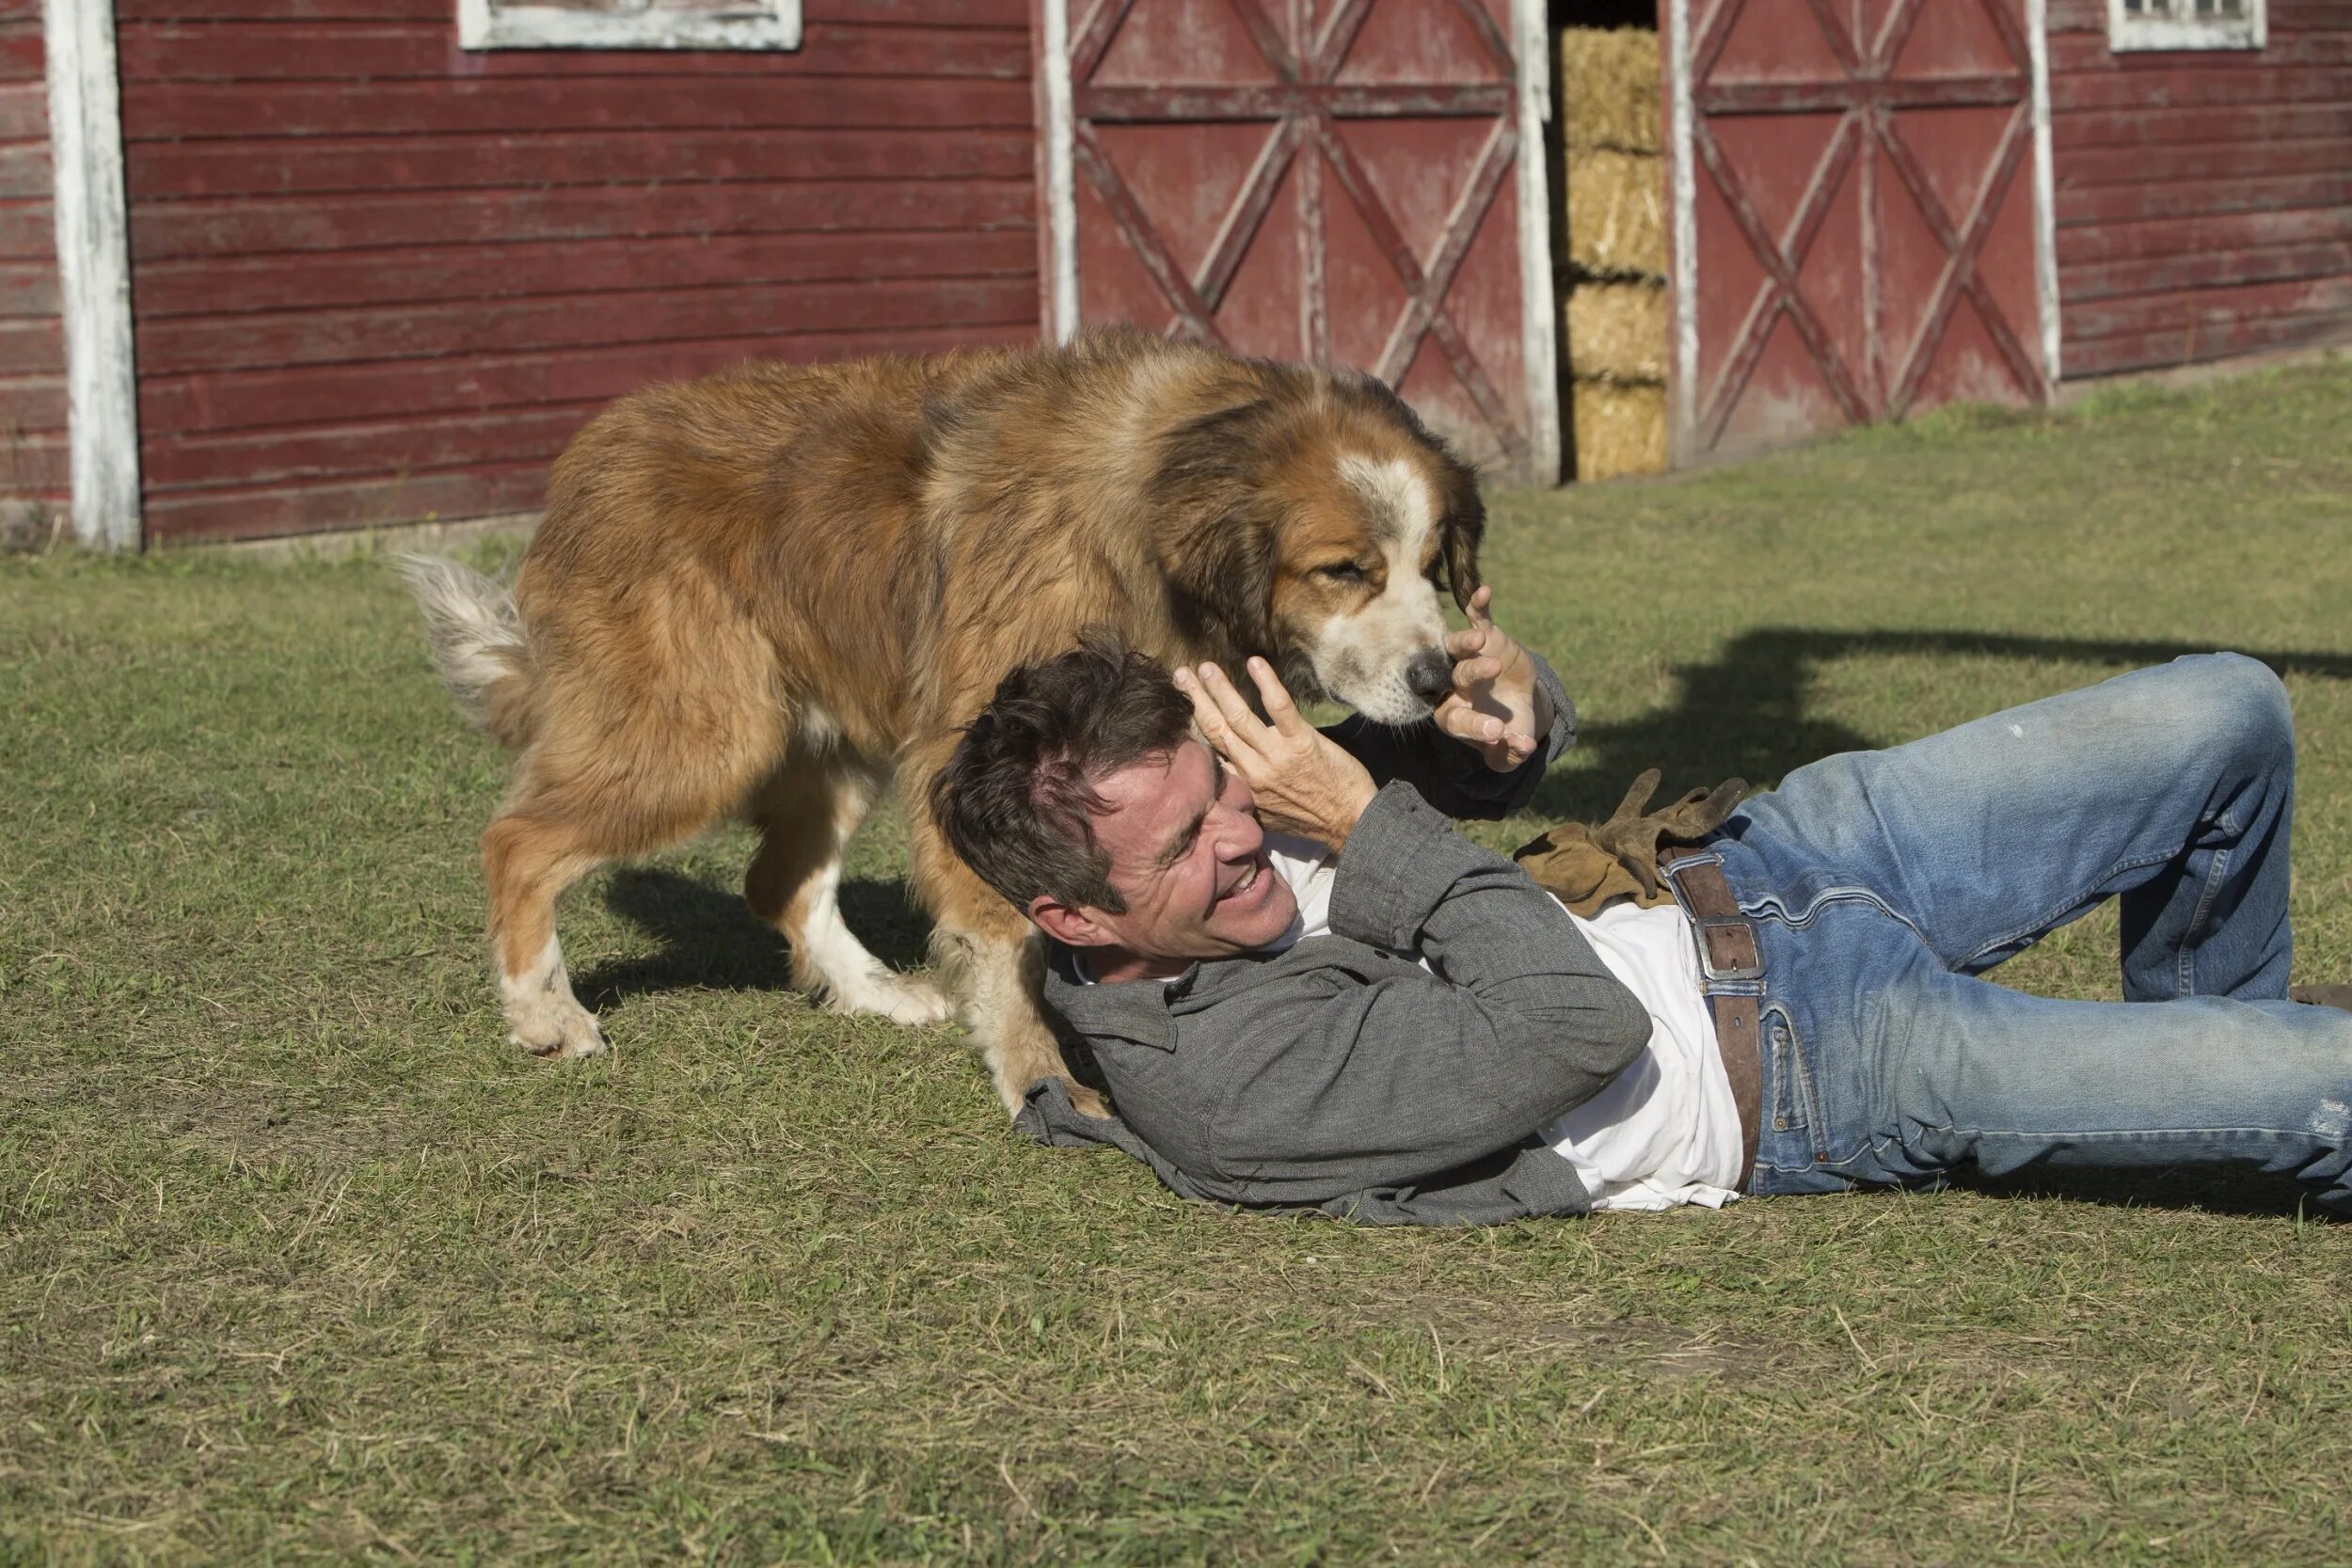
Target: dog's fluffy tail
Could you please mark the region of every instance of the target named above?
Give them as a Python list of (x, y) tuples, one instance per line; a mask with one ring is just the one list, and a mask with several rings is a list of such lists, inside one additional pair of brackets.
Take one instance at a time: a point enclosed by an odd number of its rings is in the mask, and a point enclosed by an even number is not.
[(534, 725), (532, 669), (513, 594), (501, 584), (450, 559), (413, 553), (401, 558), (398, 568), (419, 602), (425, 623), (431, 652), (441, 678), (469, 719), (507, 747), (519, 749), (530, 740)]

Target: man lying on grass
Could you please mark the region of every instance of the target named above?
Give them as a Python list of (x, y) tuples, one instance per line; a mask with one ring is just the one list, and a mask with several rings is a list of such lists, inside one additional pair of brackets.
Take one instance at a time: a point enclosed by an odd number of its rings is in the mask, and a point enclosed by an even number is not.
[[(1452, 639), (1456, 690), (1418, 728), (1309, 727), (1269, 667), (1251, 661), (1264, 722), (1215, 666), (1175, 672), (1102, 640), (1011, 675), (966, 734), (933, 799), (955, 849), (1050, 938), (1047, 1004), (1073, 1033), (1071, 1061), (1108, 1088), (1116, 1119), (1078, 1117), (1057, 1083), (1034, 1087), (1023, 1124), (1051, 1141), (1114, 1143), (1184, 1195), (1244, 1205), (1311, 1206), (1375, 1222), (1455, 1223), (1926, 1182), (1959, 1166), (2152, 1168), (2232, 1162), (2300, 1177), (2325, 1207), (2352, 1212), (2352, 1012), (2289, 1002), (2288, 851), (2295, 746), (2285, 691), (2266, 667), (2238, 656), (2196, 657), (2024, 706), (1899, 748), (1814, 762), (1661, 863), (1676, 897), (1646, 909), (1629, 897), (1580, 920), (1512, 862), (1461, 838), (1445, 815), (1498, 816), (1522, 807), (1574, 728), (1557, 675), (1485, 615)], [(2121, 895), (2124, 1004), (2044, 1000), (1980, 977), (2057, 927)]]

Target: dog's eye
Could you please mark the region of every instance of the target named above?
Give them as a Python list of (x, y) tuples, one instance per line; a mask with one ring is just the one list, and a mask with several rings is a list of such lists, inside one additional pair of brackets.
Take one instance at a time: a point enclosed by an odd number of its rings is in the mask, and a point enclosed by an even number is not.
[(1352, 562), (1323, 565), (1315, 569), (1317, 575), (1337, 582), (1359, 583), (1366, 580), (1366, 574), (1361, 567)]

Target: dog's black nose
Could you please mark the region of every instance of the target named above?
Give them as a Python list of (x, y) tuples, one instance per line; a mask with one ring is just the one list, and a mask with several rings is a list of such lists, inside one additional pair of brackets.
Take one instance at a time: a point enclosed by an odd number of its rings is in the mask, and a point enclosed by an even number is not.
[(1416, 655), (1408, 664), (1406, 675), (1406, 685), (1413, 694), (1433, 706), (1452, 689), (1452, 662), (1441, 649), (1429, 649)]

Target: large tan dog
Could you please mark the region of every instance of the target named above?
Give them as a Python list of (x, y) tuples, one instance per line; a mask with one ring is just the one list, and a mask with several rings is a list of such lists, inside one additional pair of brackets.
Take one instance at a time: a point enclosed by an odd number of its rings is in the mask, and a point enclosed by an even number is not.
[(835, 900), (844, 847), (878, 791), (897, 778), (910, 809), (914, 883), (935, 919), (934, 956), (961, 1001), (1007, 1105), (1064, 1065), (1037, 1007), (1026, 923), (955, 859), (927, 817), (928, 784), (967, 721), (1011, 667), (1066, 648), (1088, 623), (1107, 623), (1169, 660), (1273, 657), (1296, 693), (1332, 697), (1384, 723), (1415, 722), (1450, 689), (1439, 586), (1468, 601), (1484, 518), (1474, 479), (1384, 386), (1355, 373), (1262, 362), (1122, 330), (1066, 347), (806, 367), (754, 365), (693, 384), (657, 387), (619, 401), (582, 431), (553, 467), (548, 508), (513, 594), (444, 560), (408, 562), (443, 675), (465, 707), (520, 755), (503, 811), (482, 836), (493, 953), (513, 1042), (542, 1055), (589, 1055), (605, 1044), (596, 1020), (573, 996), (553, 927), (557, 895), (600, 863), (658, 849), (740, 812), (762, 834), (745, 886), (753, 910), (788, 939), (795, 981), (836, 1008), (926, 1023), (949, 1014), (939, 990), (883, 967), (845, 927)]

